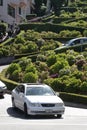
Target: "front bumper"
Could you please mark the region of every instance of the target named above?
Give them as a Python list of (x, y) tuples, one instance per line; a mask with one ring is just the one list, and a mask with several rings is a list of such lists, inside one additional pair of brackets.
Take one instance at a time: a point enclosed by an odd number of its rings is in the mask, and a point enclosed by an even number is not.
[(38, 108), (40, 109), (36, 108), (30, 109), (29, 107), (28, 112), (28, 114), (31, 115), (63, 115), (65, 111), (65, 107), (61, 107), (63, 108), (57, 108), (59, 109), (53, 108), (55, 109), (51, 108)]

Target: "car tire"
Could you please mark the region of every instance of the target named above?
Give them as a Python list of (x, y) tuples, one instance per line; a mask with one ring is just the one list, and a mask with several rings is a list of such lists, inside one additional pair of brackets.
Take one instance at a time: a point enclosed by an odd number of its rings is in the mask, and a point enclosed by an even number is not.
[(28, 104), (24, 103), (24, 114), (26, 118), (28, 115), (27, 109), (27, 105)]
[(15, 102), (13, 96), (12, 99), (12, 107), (16, 108)]
[(61, 114), (57, 114), (57, 118), (61, 118), (63, 116)]

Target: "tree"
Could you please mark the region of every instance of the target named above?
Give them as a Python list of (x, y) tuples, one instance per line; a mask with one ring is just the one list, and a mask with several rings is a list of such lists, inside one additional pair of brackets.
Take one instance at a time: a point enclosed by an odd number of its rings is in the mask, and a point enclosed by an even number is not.
[(38, 16), (40, 13), (41, 6), (42, 4), (42, 0), (35, 0), (35, 12)]
[(66, 0), (51, 0), (51, 3), (55, 13), (59, 15), (60, 13), (61, 8), (65, 1)]

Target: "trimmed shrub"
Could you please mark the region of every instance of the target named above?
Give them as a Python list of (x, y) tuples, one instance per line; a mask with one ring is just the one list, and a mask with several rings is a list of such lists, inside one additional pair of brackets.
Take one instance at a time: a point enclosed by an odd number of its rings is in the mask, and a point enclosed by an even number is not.
[(81, 85), (80, 90), (81, 94), (87, 94), (87, 82), (83, 82)]
[(11, 75), (15, 70), (19, 70), (20, 72), (21, 69), (19, 65), (20, 64), (14, 63), (12, 63), (8, 68), (6, 74), (10, 74)]
[(80, 103), (86, 105), (87, 105), (87, 96), (85, 95), (80, 95), (72, 93), (60, 92), (60, 94), (59, 94), (61, 98), (65, 101), (75, 103)]
[(31, 73), (33, 72), (29, 72), (25, 74), (23, 80), (23, 82), (33, 83), (37, 82), (38, 78), (37, 74)]
[(47, 60), (47, 65), (50, 66), (51, 66), (56, 63), (57, 59), (56, 55), (52, 55), (48, 57)]

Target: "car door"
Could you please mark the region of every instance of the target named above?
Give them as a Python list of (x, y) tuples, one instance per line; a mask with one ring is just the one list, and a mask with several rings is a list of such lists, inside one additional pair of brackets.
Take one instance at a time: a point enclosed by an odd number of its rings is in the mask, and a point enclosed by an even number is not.
[(25, 89), (24, 85), (21, 85), (17, 88), (19, 88), (19, 91), (16, 98), (17, 99), (17, 103), (18, 109), (19, 107), (22, 111), (24, 108), (24, 103), (25, 93)]

